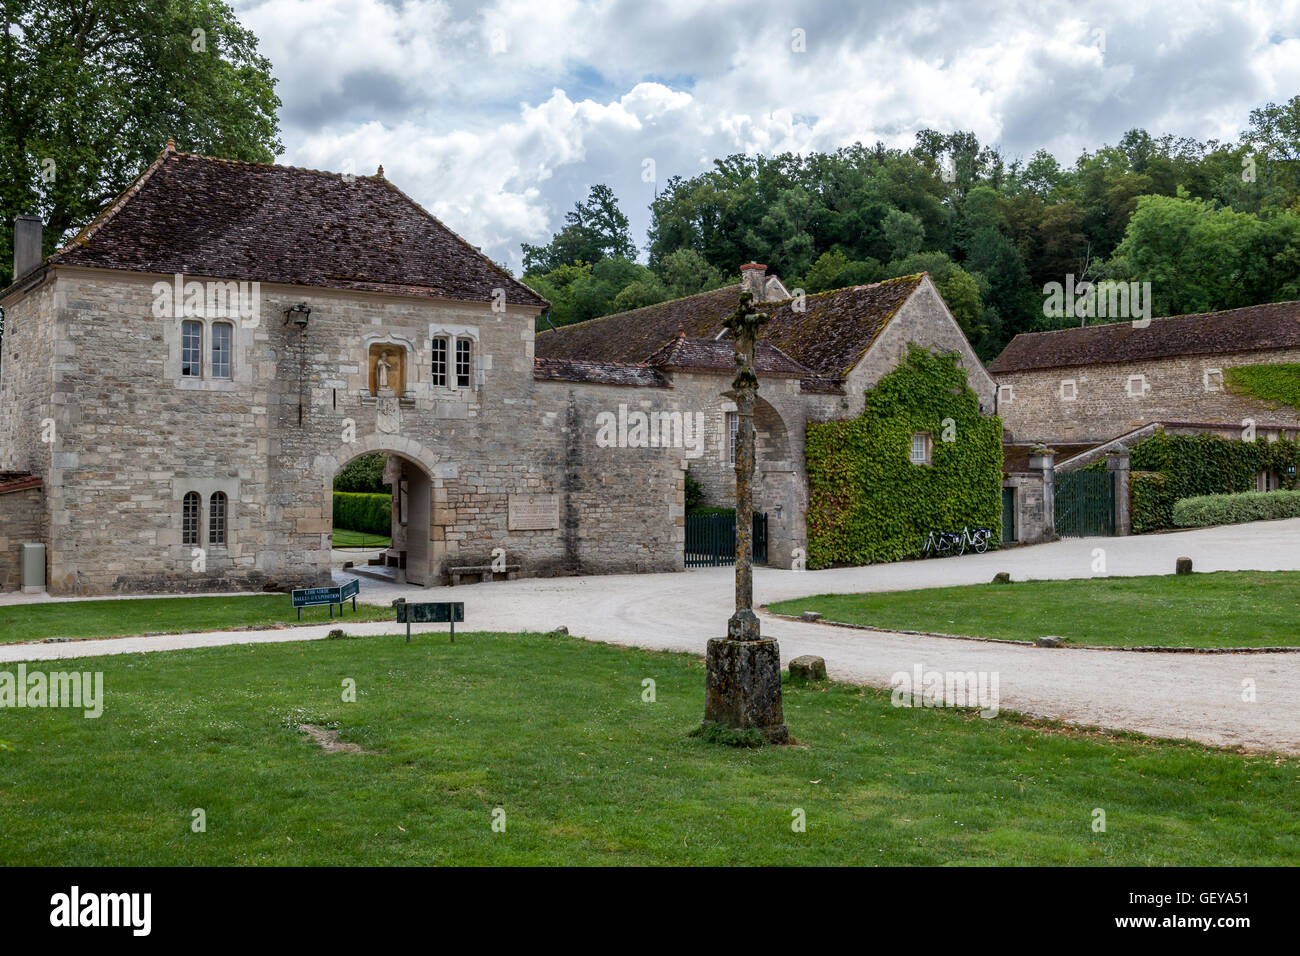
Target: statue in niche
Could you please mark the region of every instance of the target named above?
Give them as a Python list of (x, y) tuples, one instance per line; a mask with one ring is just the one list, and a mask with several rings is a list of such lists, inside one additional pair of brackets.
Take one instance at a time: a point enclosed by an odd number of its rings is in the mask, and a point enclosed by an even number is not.
[(370, 394), (377, 397), (388, 396), (401, 397), (405, 391), (405, 350), (388, 344), (378, 343), (370, 347), (369, 362)]

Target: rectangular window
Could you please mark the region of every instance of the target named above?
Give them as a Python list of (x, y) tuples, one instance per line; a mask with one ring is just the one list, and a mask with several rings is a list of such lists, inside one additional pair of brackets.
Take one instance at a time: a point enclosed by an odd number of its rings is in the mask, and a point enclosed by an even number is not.
[(202, 323), (195, 321), (184, 321), (182, 327), (182, 363), (181, 374), (185, 377), (202, 377)]
[(432, 384), (436, 387), (445, 387), (447, 383), (447, 338), (435, 338), (432, 342)]
[(1203, 373), (1203, 378), (1204, 390), (1207, 392), (1219, 392), (1224, 390), (1222, 369), (1218, 368), (1206, 368)]
[(1077, 384), (1075, 380), (1062, 380), (1060, 387), (1060, 398), (1065, 401), (1072, 401), (1076, 399), (1078, 394)]
[(1129, 376), (1127, 380), (1127, 392), (1130, 397), (1143, 397), (1147, 391), (1147, 384), (1144, 376), (1142, 374)]
[(1008, 384), (999, 385), (998, 399), (999, 403), (1004, 403), (1012, 401), (1014, 397), (1013, 385)]
[(200, 541), (200, 509), (201, 503), (200, 494), (192, 491), (185, 494), (183, 499), (182, 520), (182, 545), (197, 546)]
[(736, 455), (738, 443), (739, 427), (739, 422), (738, 413), (730, 411), (727, 415), (728, 440), (729, 454), (729, 461), (733, 466), (736, 461)]
[(457, 388), (468, 388), (471, 384), (471, 341), (466, 339), (457, 339), (456, 344), (456, 370)]
[(912, 436), (910, 460), (913, 465), (925, 465), (930, 463), (930, 436), (925, 433), (917, 433)]
[(213, 378), (227, 379), (231, 378), (231, 362), (233, 327), (227, 323), (217, 323), (212, 326), (212, 345), (211, 374)]

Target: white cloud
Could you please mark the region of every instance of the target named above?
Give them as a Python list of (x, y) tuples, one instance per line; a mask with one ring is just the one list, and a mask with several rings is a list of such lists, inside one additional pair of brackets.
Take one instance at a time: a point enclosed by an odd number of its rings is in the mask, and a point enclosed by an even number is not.
[[(857, 141), (909, 146), (918, 128), (967, 129), (1015, 157), (1045, 146), (1067, 162), (1136, 126), (1204, 139), (1234, 137), (1245, 127), (1250, 108), (1300, 93), (1300, 0), (1215, 2), (1209, 0), (1103, 1), (1083, 7), (1065, 0), (1010, 2), (993, 11), (947, 0), (842, 5), (794, 2), (645, 3), (641, 0), (497, 0), (485, 6), (465, 0), (246, 0), (235, 7), (274, 64), (284, 102), (285, 162), (368, 173), (381, 162), (392, 180), (492, 256), (518, 266), (519, 243), (544, 241), (591, 184), (605, 181), (616, 190), (638, 236), (643, 234), (655, 185), (641, 182), (642, 161), (652, 157), (660, 184), (673, 174), (692, 175), (728, 152), (829, 150)], [(790, 48), (795, 27), (806, 33), (806, 53)]]

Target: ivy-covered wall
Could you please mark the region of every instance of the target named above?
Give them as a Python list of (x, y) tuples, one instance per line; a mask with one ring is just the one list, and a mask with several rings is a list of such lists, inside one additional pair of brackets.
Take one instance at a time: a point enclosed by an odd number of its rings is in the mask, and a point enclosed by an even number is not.
[[(919, 556), (929, 531), (979, 526), (1001, 531), (1002, 424), (999, 418), (980, 415), (978, 395), (967, 386), (966, 374), (951, 355), (936, 355), (912, 345), (905, 361), (866, 392), (865, 411), (856, 419), (808, 425), (805, 451), (809, 486), (807, 522), (809, 568), (822, 568), (837, 564), (869, 564)], [(932, 438), (931, 465), (910, 464), (913, 434), (928, 433)]]
[(1174, 502), (1194, 496), (1255, 491), (1257, 475), (1263, 471), (1275, 472), (1281, 488), (1292, 489), (1298, 487), (1298, 474), (1293, 470), (1300, 462), (1300, 442), (1286, 439), (1248, 441), (1227, 439), (1212, 435), (1170, 435), (1161, 430), (1130, 449), (1130, 485), (1132, 531), (1138, 533), (1174, 527), (1172, 513)]
[(1285, 405), (1294, 408), (1300, 408), (1300, 363), (1275, 363), (1237, 366), (1226, 369), (1226, 385), (1229, 391), (1260, 401), (1268, 407), (1277, 408)]

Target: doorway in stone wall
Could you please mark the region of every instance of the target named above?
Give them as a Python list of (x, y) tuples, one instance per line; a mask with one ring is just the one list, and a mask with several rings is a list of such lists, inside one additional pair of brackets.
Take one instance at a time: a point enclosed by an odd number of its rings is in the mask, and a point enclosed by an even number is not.
[[(434, 584), (431, 553), (433, 479), (423, 465), (398, 452), (378, 449), (356, 455), (339, 465), (332, 493), (332, 566), (370, 577), (394, 583), (426, 587)], [(361, 482), (339, 481), (339, 476), (353, 477), (360, 471)], [(376, 470), (374, 459), (383, 458)]]

